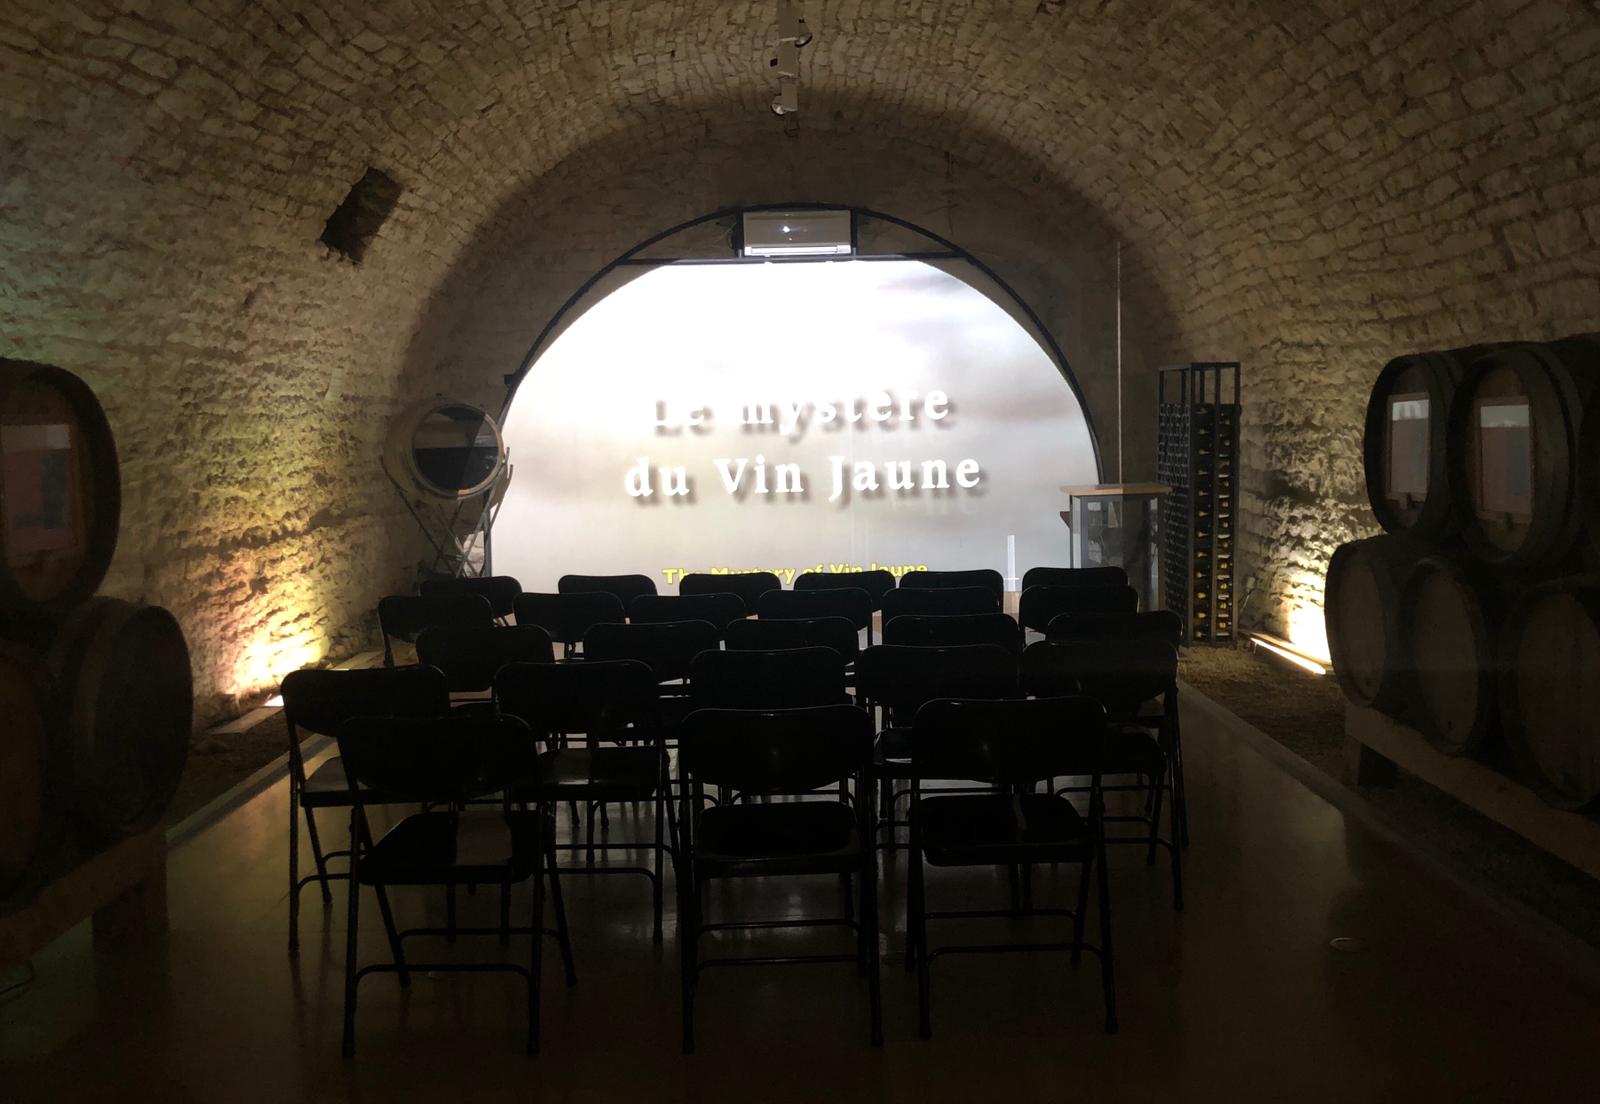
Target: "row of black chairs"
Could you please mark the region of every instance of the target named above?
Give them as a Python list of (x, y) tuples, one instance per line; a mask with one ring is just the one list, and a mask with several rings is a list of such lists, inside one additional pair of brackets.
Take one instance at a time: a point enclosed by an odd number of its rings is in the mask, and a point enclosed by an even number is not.
[[(664, 698), (661, 692), (661, 683), (677, 670), (658, 669), (650, 663), (634, 659), (605, 660), (594, 653), (606, 650), (586, 640), (586, 651), (590, 651), (590, 659), (583, 664), (552, 665), (553, 648), (547, 636), (542, 639), (542, 654), (530, 658), (529, 651), (538, 652), (540, 640), (536, 630), (528, 625), (514, 628), (492, 630), (488, 632), (444, 628), (444, 642), (435, 644), (439, 631), (427, 633), (423, 642), (424, 647), (436, 647), (452, 655), (458, 665), (475, 666), (481, 673), (500, 663), (488, 680), (495, 686), (498, 713), (490, 716), (513, 716), (519, 718), (529, 731), (540, 734), (548, 741), (546, 757), (541, 760), (541, 781), (523, 789), (545, 803), (547, 810), (552, 803), (579, 797), (589, 800), (596, 797), (616, 801), (657, 799), (656, 865), (654, 871), (640, 871), (653, 875), (656, 909), (656, 937), (660, 939), (661, 850), (666, 833), (662, 832), (662, 813), (667, 786), (665, 771), (665, 745), (660, 736), (669, 730), (661, 709)], [(922, 707), (949, 697), (970, 694), (973, 699), (1015, 701), (1018, 693), (1024, 689), (1057, 697), (1056, 691), (1073, 691), (1085, 689), (1080, 676), (1070, 673), (1096, 660), (1100, 662), (1102, 678), (1122, 679), (1123, 690), (1117, 692), (1103, 684), (1093, 688), (1102, 700), (1120, 701), (1116, 694), (1136, 694), (1141, 702), (1152, 685), (1164, 691), (1169, 684), (1175, 689), (1175, 655), (1170, 645), (1164, 645), (1167, 655), (1174, 656), (1168, 665), (1160, 656), (1155, 666), (1124, 653), (1119, 660), (1115, 649), (1108, 650), (1101, 644), (1086, 648), (1063, 644), (1036, 646), (1022, 655), (1020, 664), (1015, 650), (995, 643), (957, 644), (944, 649), (895, 645), (870, 649), (860, 657), (862, 684), (858, 692), (858, 701), (885, 706), (887, 723), (882, 734), (877, 737), (869, 771), (865, 772), (840, 770), (820, 776), (813, 773), (797, 780), (790, 788), (813, 789), (820, 785), (819, 777), (832, 781), (848, 776), (854, 776), (856, 800), (850, 811), (862, 839), (868, 838), (863, 829), (867, 822), (859, 819), (870, 814), (870, 779), (886, 784), (893, 778), (910, 778), (912, 785), (912, 799), (909, 825), (913, 838), (912, 848), (918, 854), (918, 864), (925, 858), (937, 864), (936, 854), (941, 853), (937, 844), (931, 851), (915, 842), (920, 837), (916, 810), (919, 806), (916, 789), (920, 781), (932, 776), (919, 768), (908, 773), (905, 766), (915, 755), (902, 760), (896, 753), (896, 730), (904, 727), (904, 721), (910, 719), (914, 728), (919, 722)], [(689, 691), (671, 694), (686, 708), (687, 717), (676, 726), (681, 741), (685, 732), (698, 731), (696, 725), (712, 723), (707, 720), (690, 723), (690, 719), (730, 709), (756, 712), (766, 715), (776, 709), (822, 710), (841, 708), (859, 713), (855, 707), (846, 704), (843, 680), (844, 657), (834, 650), (813, 648), (808, 650), (738, 654), (718, 651), (713, 646), (702, 650), (689, 661), (687, 671), (680, 673), (689, 675)], [(452, 679), (446, 679), (439, 685), (441, 673), (430, 671), (426, 679), (434, 682), (430, 702), (422, 708), (418, 694), (386, 692), (370, 695), (367, 702), (359, 702), (360, 694), (351, 697), (347, 690), (357, 681), (365, 680), (376, 688), (385, 672), (300, 672), (285, 683), (285, 700), (289, 707), (291, 724), (325, 731), (331, 728), (343, 736), (337, 723), (317, 712), (315, 685), (320, 680), (334, 679), (344, 685), (343, 704), (336, 710), (349, 717), (352, 708), (360, 712), (363, 705), (371, 706), (371, 712), (393, 717), (417, 708), (436, 713), (448, 709), (448, 690)], [(1175, 721), (1175, 705), (1169, 697), (1167, 707), (1161, 710), (1154, 726), (1162, 735), (1155, 741), (1156, 753), (1149, 752), (1151, 741), (1119, 741), (1121, 758), (1110, 761), (1113, 767), (1146, 776), (1146, 786), (1158, 803), (1161, 793), (1160, 778), (1165, 777), (1170, 785), (1171, 773), (1165, 766), (1175, 759), (1176, 729), (1167, 727), (1168, 720)], [(402, 938), (417, 932), (396, 933), (382, 888), (384, 884), (393, 884), (393, 878), (381, 873), (392, 860), (387, 857), (405, 850), (397, 844), (384, 850), (381, 844), (395, 837), (398, 828), (376, 846), (366, 836), (363, 822), (353, 828), (352, 839), (358, 842), (357, 851), (367, 846), (375, 856), (384, 853), (376, 861), (378, 873), (357, 875), (362, 883), (376, 886), (379, 891), (379, 902), (395, 959), (394, 968), (401, 973), (403, 982), (408, 975), (401, 949)], [(361, 805), (361, 799), (352, 795), (362, 792), (358, 786), (352, 792), (351, 781), (368, 782), (364, 774), (352, 773), (335, 781), (330, 775), (340, 767), (336, 761), (323, 766), (312, 779), (303, 779), (303, 771), (292, 771), (302, 777), (301, 797), (311, 796), (312, 802), (306, 804), (309, 826), (312, 832), (313, 849), (318, 861), (318, 874), (312, 877), (322, 879), (324, 894), (329, 876), (325, 868), (324, 857), (316, 845), (314, 820), (309, 815), (317, 794), (329, 798), (326, 804), (335, 804), (335, 791), (342, 788), (346, 794), (344, 803)], [(530, 852), (528, 848), (542, 839), (551, 840), (554, 834), (540, 819), (523, 817), (515, 821), (531, 842), (519, 850), (513, 848), (514, 854), (522, 856), (522, 865), (515, 864), (492, 871), (474, 870), (464, 875), (458, 870), (444, 881), (463, 881), (469, 884), (502, 882), (502, 902), (508, 900), (505, 891), (506, 879), (523, 880), (528, 876), (527, 865), (529, 854), (536, 855), (537, 851)], [(728, 834), (725, 828), (718, 828), (717, 824), (741, 818), (760, 817), (765, 806), (734, 806), (745, 811), (713, 814), (710, 850), (704, 853), (708, 856), (701, 877), (738, 876), (739, 871), (751, 872), (748, 863), (736, 862), (725, 869), (717, 855), (727, 856), (727, 845), (716, 841), (739, 838), (739, 833)], [(925, 914), (919, 911), (916, 917), (908, 916), (908, 931), (913, 933), (908, 965), (918, 965), (923, 996), (923, 1029), (927, 1030), (926, 965), (937, 952), (927, 952), (924, 931), (927, 918), (937, 918), (937, 914)], [(731, 776), (720, 774), (714, 765), (695, 782), (694, 764), (699, 761), (691, 755), (682, 768), (682, 774), (691, 784), (690, 797), (699, 797), (698, 786), (708, 781), (718, 785), (725, 784), (746, 793), (761, 793), (763, 783), (746, 778), (743, 784), (730, 780)], [(692, 841), (704, 837), (695, 835), (697, 825), (703, 830), (703, 817), (708, 812), (697, 799), (686, 807), (683, 832), (686, 842), (674, 849), (675, 854), (698, 854)], [(594, 733), (616, 735), (630, 726), (656, 735), (638, 747), (595, 747)], [(1166, 634), (1169, 630), (1161, 625), (1161, 618), (1146, 616), (1123, 620), (1121, 635), (1149, 638)], [(554, 845), (550, 843), (551, 858), (549, 874), (558, 915), (557, 931), (567, 963), (569, 980), (573, 977), (571, 962), (570, 942), (566, 939), (564, 917), (560, 908), (559, 885), (553, 857)], [(686, 960), (685, 985), (685, 1047), (692, 1046), (692, 988), (700, 966), (692, 957)], [(808, 810), (802, 807), (773, 806), (775, 816), (799, 815), (803, 817), (828, 819), (837, 828), (843, 815)], [(681, 903), (680, 918), (689, 917), (690, 934), (687, 938), (690, 949), (698, 946), (698, 930), (695, 926), (699, 906), (697, 898)], [(655, 629), (648, 626), (610, 626), (603, 635), (616, 632), (623, 641), (630, 637), (637, 643), (644, 636), (657, 636)], [(862, 919), (856, 923), (862, 938), (862, 949), (858, 957), (864, 969), (868, 969), (867, 954), (863, 948), (876, 945), (876, 917), (873, 913), (869, 945), (864, 911)], [(375, 791), (410, 800), (416, 797), (415, 791), (398, 785), (391, 779), (377, 779)], [(1156, 681), (1130, 688), (1129, 671), (1158, 669)], [(364, 971), (355, 971), (353, 953), (351, 959), (352, 976), (350, 981), (347, 1005), (351, 1019), (348, 1028), (353, 1031), (355, 984)], [(581, 732), (592, 735), (588, 746), (581, 750), (565, 748), (564, 743), (568, 732)], [(1108, 1007), (1108, 1025), (1114, 1024), (1114, 1009), (1111, 996), (1109, 946), (1104, 958)], [(291, 865), (291, 943), (295, 929), (294, 921), (299, 885)], [(684, 863), (679, 863), (680, 891), (685, 885), (697, 886), (695, 869), (685, 870)], [(1177, 848), (1172, 848), (1175, 899), (1182, 901)], [(507, 665), (499, 662), (508, 650), (520, 659), (535, 658), (544, 662)], [(1135, 720), (1123, 720), (1125, 724), (1148, 727), (1150, 718), (1139, 718), (1122, 707), (1117, 705), (1117, 714), (1126, 713)], [(1083, 948), (1080, 901), (1079, 919), (1072, 946), (1075, 954)], [(421, 828), (411, 828), (411, 836), (401, 833), (401, 839), (424, 840), (428, 834)], [(759, 856), (755, 858), (756, 868), (762, 871), (778, 869), (765, 857)], [(435, 831), (442, 831), (450, 814), (425, 814), (434, 817)], [(1105, 637), (1106, 625), (1102, 624), (1091, 634), (1089, 626), (1081, 626), (1080, 634)], [(864, 908), (873, 891), (864, 877), (861, 890)], [(298, 767), (298, 739), (291, 733), (291, 758)], [(1090, 783), (1091, 805), (1097, 800), (1095, 796), (1099, 773), (1097, 765), (1094, 772), (1095, 781)], [(536, 1033), (536, 1003), (530, 1006), (530, 1033)], [(998, 780), (979, 773), (955, 776), (991, 782)], [(603, 769), (597, 769), (596, 756), (610, 756), (612, 761)], [(1109, 943), (1109, 917), (1103, 909), (1104, 940)], [(964, 796), (982, 798), (983, 794), (969, 795), (946, 795), (939, 796), (939, 801), (949, 801)], [(925, 689), (912, 693), (906, 689), (920, 677)], [(1066, 669), (1061, 666), (1061, 660), (1068, 652), (1077, 654)], [(497, 788), (482, 781), (477, 790), (483, 793), (495, 792)], [(1074, 762), (1079, 769), (1094, 766), (1080, 755)], [(913, 885), (912, 898), (919, 900), (920, 871)], [(1066, 813), (1049, 805), (1058, 821), (1066, 823)], [(1152, 827), (1149, 834), (1150, 847), (1154, 853), (1156, 830)], [(878, 1033), (876, 1026), (876, 985), (874, 981), (874, 1038)], [(509, 919), (502, 917), (502, 937), (509, 931)], [(536, 923), (531, 931), (538, 945), (538, 915), (536, 911)], [(1160, 815), (1157, 803), (1153, 819), (1146, 817), (1153, 824), (1159, 822)], [(538, 962), (536, 945), (532, 974), (536, 979)], [(536, 909), (542, 909), (542, 899), (536, 886)], [(536, 984), (530, 984), (530, 999), (536, 1001)], [(713, 631), (709, 625), (699, 626), (703, 640), (707, 631)], [(457, 795), (434, 799), (452, 803), (457, 799)], [(1174, 810), (1179, 802), (1179, 792), (1173, 789)], [(970, 626), (983, 619), (969, 617), (964, 619)], [(402, 669), (386, 674), (412, 676)], [(780, 833), (781, 838), (796, 838), (795, 833)], [(672, 626), (669, 632), (680, 633), (683, 626)], [(1054, 771), (1050, 777), (1070, 772), (1063, 769)], [(449, 931), (453, 933), (456, 929), (452, 915)], [(944, 626), (943, 635), (949, 636), (951, 626)], [(1051, 654), (1056, 653), (1055, 667), (1051, 667)], [(875, 977), (876, 965), (874, 960), (869, 966)], [(983, 686), (984, 671), (991, 681)], [(840, 764), (834, 762), (828, 769), (833, 772)], [(1051, 760), (1059, 765), (1066, 761), (1059, 758)], [(530, 1046), (536, 1039), (536, 1034), (530, 1034)], [(999, 853), (987, 849), (983, 854), (991, 855)], [(352, 933), (355, 905), (352, 901)], [(352, 859), (352, 874), (358, 869)], [(919, 704), (915, 701), (919, 695), (924, 699)], [(592, 849), (593, 837), (591, 825), (590, 844)], [(1032, 795), (1048, 799), (1051, 795)], [(825, 848), (830, 854), (838, 849)], [(938, 618), (927, 618), (923, 621), (936, 621)], [(347, 754), (342, 757), (348, 763), (350, 758)], [(838, 854), (831, 861), (837, 865)], [(1082, 892), (1087, 893), (1087, 879)], [(347, 1033), (347, 1043), (354, 1038)], [(513, 823), (508, 814), (507, 825)], [(291, 864), (295, 853), (292, 846)], [(375, 767), (380, 771), (391, 768)], [(784, 811), (797, 808), (795, 813)], [(742, 721), (753, 721), (747, 716)], [(1058, 796), (1063, 791), (1052, 791)], [(935, 839), (941, 838), (936, 830)], [(429, 671), (420, 667), (417, 671)]]
[[(841, 616), (874, 642), (874, 613), (883, 621), (902, 616), (943, 616), (1001, 612), (1004, 582), (997, 571), (911, 572), (897, 589), (890, 572), (808, 573), (797, 577), (795, 590), (784, 591), (771, 573), (686, 575), (678, 595), (659, 595), (648, 576), (563, 576), (555, 593), (523, 593), (516, 580), (506, 576), (425, 582), (421, 596), (386, 596), (378, 607), (387, 664), (394, 665), (393, 641), (415, 642), (421, 631), (431, 626), (485, 624), (513, 618), (517, 624), (541, 626), (572, 656), (593, 626), (626, 621), (652, 623), (697, 620), (723, 628), (752, 615), (765, 619), (809, 619)], [(1034, 568), (1025, 576), (1018, 617), (1024, 628), (1044, 632), (1052, 619), (1065, 613), (1119, 613), (1136, 611), (1138, 599), (1119, 567), (1080, 569)]]

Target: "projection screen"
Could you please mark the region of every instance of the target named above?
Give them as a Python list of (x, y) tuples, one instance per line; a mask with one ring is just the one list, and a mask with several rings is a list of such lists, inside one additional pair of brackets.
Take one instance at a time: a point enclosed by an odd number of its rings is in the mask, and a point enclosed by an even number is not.
[(647, 574), (668, 594), (685, 571), (775, 570), (787, 585), (804, 570), (996, 568), (1014, 582), (1030, 565), (1066, 563), (1063, 485), (1095, 482), (1096, 464), (1081, 406), (1047, 354), (1005, 310), (958, 278), (916, 261), (674, 266), (651, 270), (595, 304), (560, 334), (521, 382), (503, 424), (514, 474), (493, 531), (493, 570), (518, 577), (526, 590), (553, 590), (561, 574)]

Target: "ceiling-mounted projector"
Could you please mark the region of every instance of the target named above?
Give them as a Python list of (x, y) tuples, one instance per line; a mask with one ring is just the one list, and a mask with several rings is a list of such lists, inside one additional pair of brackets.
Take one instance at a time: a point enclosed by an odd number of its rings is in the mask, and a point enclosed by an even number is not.
[(747, 257), (766, 257), (847, 256), (852, 253), (851, 236), (851, 216), (849, 210), (821, 210), (817, 211), (790, 211), (746, 212), (743, 216), (743, 254)]

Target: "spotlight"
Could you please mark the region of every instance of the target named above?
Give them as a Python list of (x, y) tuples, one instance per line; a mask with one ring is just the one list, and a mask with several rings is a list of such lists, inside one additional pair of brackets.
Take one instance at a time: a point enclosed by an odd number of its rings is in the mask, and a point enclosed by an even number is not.
[(803, 16), (798, 18), (798, 32), (795, 39), (795, 44), (797, 48), (803, 48), (809, 45), (814, 39), (814, 35), (807, 25)]

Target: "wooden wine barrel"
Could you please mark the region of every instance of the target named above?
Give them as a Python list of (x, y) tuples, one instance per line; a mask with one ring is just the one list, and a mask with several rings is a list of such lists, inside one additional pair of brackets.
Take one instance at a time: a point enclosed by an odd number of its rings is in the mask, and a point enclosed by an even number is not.
[(1399, 615), (1404, 652), (1410, 657), (1415, 691), (1413, 718), (1434, 746), (1448, 755), (1479, 755), (1493, 743), (1499, 732), (1500, 635), (1506, 606), (1505, 589), (1475, 565), (1436, 554), (1417, 562), (1402, 586)]
[(1581, 336), (1543, 344), (1519, 344), (1498, 347), (1474, 362), (1461, 382), (1450, 419), (1451, 482), (1460, 533), (1469, 552), (1491, 565), (1559, 572), (1568, 568), (1584, 528), (1583, 495), (1579, 490), (1580, 434), (1584, 409), (1600, 383), (1600, 337)]
[(400, 413), (385, 443), (384, 467), (403, 490), (428, 497), (458, 500), (483, 494), (496, 487), (507, 458), (501, 431), (493, 418), (483, 408), (464, 402), (435, 398), (414, 404)]
[(1400, 595), (1404, 581), (1425, 552), (1408, 538), (1390, 534), (1340, 545), (1331, 558), (1326, 578), (1325, 617), (1329, 648), (1336, 678), (1350, 701), (1401, 717), (1413, 691), (1413, 674), (1399, 627)]
[(40, 607), (60, 612), (90, 597), (103, 579), (115, 549), (120, 513), (120, 485), (115, 445), (104, 413), (90, 388), (75, 375), (50, 365), (0, 358), (0, 612), (35, 611)]
[(1381, 370), (1371, 392), (1366, 412), (1363, 443), (1364, 474), (1369, 501), (1378, 522), (1387, 532), (1406, 534), (1420, 541), (1439, 541), (1455, 530), (1455, 506), (1449, 474), (1448, 415), (1459, 384), (1470, 364), (1486, 351), (1486, 347), (1475, 346), (1454, 350), (1412, 354), (1393, 359)]
[(63, 768), (57, 718), (51, 684), (39, 657), (16, 645), (0, 642), (0, 772), (0, 915), (25, 905), (54, 869), (65, 827), (69, 800)]
[(81, 833), (91, 842), (106, 843), (137, 833), (157, 823), (174, 796), (187, 756), (192, 723), (193, 691), (188, 649), (179, 624), (166, 609), (99, 597), (78, 608), (61, 623), (47, 655), (62, 703), (65, 739), (71, 764), (74, 818)]
[(1600, 803), (1600, 579), (1591, 577), (1547, 585), (1529, 596), (1509, 618), (1506, 630), (1506, 664), (1499, 691), (1506, 744), (1521, 776), (1549, 802), (1562, 808), (1585, 809)]

